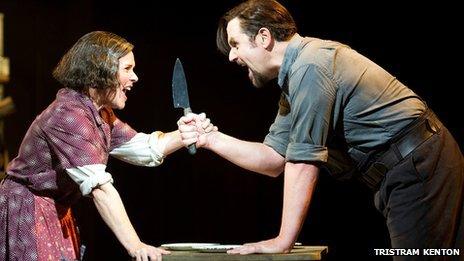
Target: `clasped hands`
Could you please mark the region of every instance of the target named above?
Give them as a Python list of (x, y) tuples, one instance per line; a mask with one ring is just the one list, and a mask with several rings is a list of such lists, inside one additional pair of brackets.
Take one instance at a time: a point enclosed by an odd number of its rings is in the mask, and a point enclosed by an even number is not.
[(209, 141), (209, 138), (213, 133), (218, 131), (218, 128), (212, 124), (209, 118), (207, 118), (205, 113), (196, 114), (194, 113), (190, 113), (180, 118), (177, 122), (178, 128), (181, 135), (182, 143), (186, 146), (191, 144), (196, 143), (196, 147), (199, 148), (207, 146)]

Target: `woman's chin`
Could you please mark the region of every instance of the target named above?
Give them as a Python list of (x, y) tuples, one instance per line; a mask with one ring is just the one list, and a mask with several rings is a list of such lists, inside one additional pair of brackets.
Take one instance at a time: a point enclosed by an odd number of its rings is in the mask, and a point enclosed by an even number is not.
[(125, 108), (125, 102), (121, 103), (111, 104), (111, 106), (110, 107), (115, 110), (121, 110)]

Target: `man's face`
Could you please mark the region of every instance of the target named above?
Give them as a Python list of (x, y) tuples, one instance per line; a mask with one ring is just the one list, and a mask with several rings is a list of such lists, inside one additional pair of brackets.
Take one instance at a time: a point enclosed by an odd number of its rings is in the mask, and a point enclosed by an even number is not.
[(248, 67), (248, 76), (254, 86), (259, 88), (265, 85), (268, 81), (272, 79), (269, 75), (268, 69), (266, 68), (267, 64), (267, 50), (260, 45), (258, 37), (250, 40), (249, 36), (242, 32), (239, 19), (235, 18), (228, 22), (227, 28), (228, 42), (231, 49), (229, 53), (229, 60), (236, 63), (241, 66)]
[(119, 65), (117, 77), (119, 82), (119, 86), (117, 86), (115, 95), (110, 102), (110, 106), (114, 109), (122, 109), (125, 107), (125, 103), (127, 99), (126, 92), (131, 90), (134, 83), (138, 81), (138, 78), (134, 71), (135, 63), (133, 51), (124, 56), (119, 59)]

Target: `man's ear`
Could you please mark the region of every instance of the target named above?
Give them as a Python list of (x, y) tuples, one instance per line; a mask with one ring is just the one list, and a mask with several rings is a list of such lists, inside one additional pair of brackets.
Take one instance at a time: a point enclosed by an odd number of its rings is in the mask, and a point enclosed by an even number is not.
[(259, 29), (256, 38), (256, 44), (261, 45), (263, 48), (268, 49), (272, 44), (273, 40), (271, 32), (267, 28), (263, 27), (264, 28)]

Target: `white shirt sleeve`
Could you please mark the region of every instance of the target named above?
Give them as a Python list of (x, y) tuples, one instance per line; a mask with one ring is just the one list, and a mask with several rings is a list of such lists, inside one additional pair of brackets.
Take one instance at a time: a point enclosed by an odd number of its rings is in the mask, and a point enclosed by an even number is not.
[(166, 144), (165, 140), (160, 138), (164, 133), (157, 131), (150, 134), (141, 133), (137, 133), (132, 139), (111, 151), (110, 154), (114, 157), (124, 161), (135, 165), (152, 167), (160, 165), (163, 162), (164, 156), (162, 152), (164, 151)]
[(78, 184), (83, 196), (86, 196), (90, 194), (93, 188), (104, 184), (109, 182), (113, 183), (112, 177), (110, 173), (106, 172), (106, 165), (102, 164), (93, 164), (91, 165), (87, 165), (79, 167), (66, 169), (66, 171), (71, 178)]

